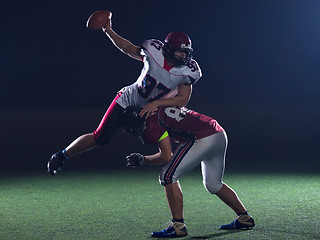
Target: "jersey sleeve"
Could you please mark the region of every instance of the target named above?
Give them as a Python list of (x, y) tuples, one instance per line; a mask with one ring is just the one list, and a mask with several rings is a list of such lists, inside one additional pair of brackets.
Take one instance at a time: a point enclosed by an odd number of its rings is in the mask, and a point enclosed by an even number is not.
[(162, 51), (163, 43), (159, 40), (155, 39), (151, 39), (143, 42), (141, 47), (144, 51), (145, 54), (149, 54), (150, 55), (154, 58), (157, 58), (157, 54), (158, 56), (160, 52), (162, 56)]
[(143, 42), (142, 45), (142, 49), (147, 50), (148, 51), (150, 47), (150, 43), (151, 45), (152, 40), (147, 40)]
[(166, 129), (165, 129), (158, 124), (157, 117), (155, 113), (154, 115), (153, 115), (147, 119), (146, 126), (146, 128), (142, 135), (143, 140), (144, 144), (149, 145), (153, 145), (158, 143), (158, 141), (162, 135), (166, 132)]
[(194, 84), (201, 78), (202, 74), (202, 72), (197, 62), (196, 62), (193, 58), (187, 66), (188, 68), (188, 72), (187, 77), (184, 83), (185, 84)]

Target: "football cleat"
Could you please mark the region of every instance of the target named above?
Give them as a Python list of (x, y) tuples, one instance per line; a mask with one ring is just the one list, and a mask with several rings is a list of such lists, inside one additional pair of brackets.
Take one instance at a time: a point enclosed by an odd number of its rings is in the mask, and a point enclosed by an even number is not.
[(57, 171), (62, 171), (62, 167), (66, 158), (63, 154), (62, 151), (60, 151), (52, 155), (51, 159), (48, 161), (47, 166), (47, 170), (50, 174), (55, 175), (59, 172)]
[(180, 222), (171, 222), (169, 226), (165, 229), (159, 232), (152, 232), (151, 235), (152, 237), (159, 238), (171, 238), (182, 237), (187, 235), (187, 229), (185, 224)]
[(254, 219), (249, 215), (239, 215), (233, 222), (229, 224), (223, 225), (220, 226), (220, 229), (225, 230), (243, 229), (249, 230), (250, 229), (255, 226)]

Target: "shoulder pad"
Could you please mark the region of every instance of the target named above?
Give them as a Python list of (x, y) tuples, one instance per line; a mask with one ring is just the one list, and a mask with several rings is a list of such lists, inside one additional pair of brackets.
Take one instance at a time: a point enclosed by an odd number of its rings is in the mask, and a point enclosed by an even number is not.
[(146, 40), (142, 45), (142, 50), (143, 48), (145, 55), (148, 57), (152, 57), (160, 66), (161, 64), (162, 66), (164, 57), (162, 53), (162, 48), (163, 44), (160, 40), (152, 39), (150, 40)]
[(201, 70), (197, 62), (193, 59), (187, 65), (186, 67), (188, 68), (188, 78), (190, 82), (188, 83), (193, 84), (195, 83), (201, 78), (202, 74)]
[(143, 42), (142, 47), (144, 49), (148, 51), (152, 51), (155, 50), (160, 51), (163, 46), (163, 43), (159, 40), (153, 39), (149, 39), (151, 40), (147, 40)]

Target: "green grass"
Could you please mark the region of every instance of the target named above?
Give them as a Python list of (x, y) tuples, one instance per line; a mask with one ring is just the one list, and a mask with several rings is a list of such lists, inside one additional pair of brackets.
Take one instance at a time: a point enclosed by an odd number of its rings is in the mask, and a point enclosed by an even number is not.
[[(170, 215), (162, 186), (157, 181), (158, 174), (157, 169), (145, 167), (139, 170), (128, 169), (121, 171), (102, 171), (72, 172), (66, 170), (57, 176), (53, 177), (44, 173), (14, 174), (2, 174), (0, 180), (0, 240), (6, 240), (59, 239), (63, 240), (74, 239), (80, 240), (103, 239), (151, 239), (150, 232), (162, 229), (165, 223), (170, 220)], [(181, 184), (184, 194), (185, 221), (190, 235), (182, 239), (299, 239), (320, 239), (320, 176), (309, 174), (225, 174), (224, 181), (236, 191), (241, 199), (255, 219), (257, 225), (253, 230), (245, 231), (223, 231), (218, 229), (220, 225), (231, 222), (236, 215), (214, 195), (207, 193), (203, 187), (200, 173), (198, 170), (181, 178)]]

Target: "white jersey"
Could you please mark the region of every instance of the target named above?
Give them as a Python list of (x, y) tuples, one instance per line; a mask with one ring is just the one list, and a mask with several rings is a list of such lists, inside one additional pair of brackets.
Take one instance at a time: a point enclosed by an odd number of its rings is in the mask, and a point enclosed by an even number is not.
[(197, 82), (201, 76), (201, 71), (196, 61), (192, 59), (190, 63), (184, 66), (171, 68), (169, 71), (165, 69), (165, 60), (162, 51), (163, 43), (158, 40), (153, 39), (145, 41), (142, 45), (141, 54), (143, 58), (144, 66), (139, 77), (136, 82), (123, 88), (120, 92), (122, 92), (121, 96), (115, 101), (124, 108), (131, 106), (143, 106), (151, 102), (168, 96), (172, 96), (170, 92), (176, 91), (179, 85), (184, 84), (193, 84)]

